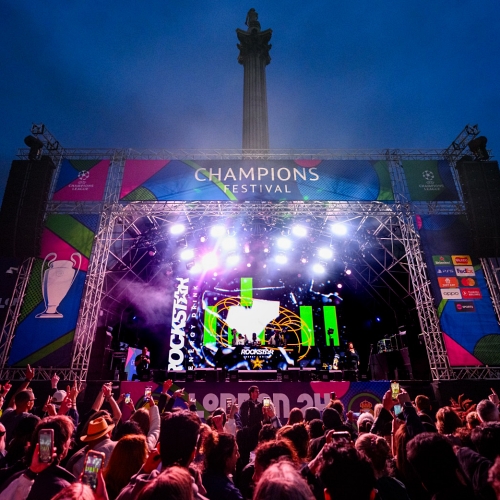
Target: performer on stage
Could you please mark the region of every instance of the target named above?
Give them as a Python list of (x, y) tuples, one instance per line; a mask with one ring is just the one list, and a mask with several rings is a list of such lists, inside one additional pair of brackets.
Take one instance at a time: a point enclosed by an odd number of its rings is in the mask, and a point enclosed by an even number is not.
[(352, 342), (348, 342), (347, 346), (347, 350), (345, 354), (346, 356), (346, 368), (348, 369), (352, 369), (357, 370), (359, 366), (360, 362), (359, 358), (359, 354), (355, 348)]
[(148, 380), (150, 372), (149, 368), (150, 364), (150, 359), (147, 346), (142, 348), (142, 353), (135, 358), (136, 375), (133, 376), (133, 380), (137, 379), (142, 380)]

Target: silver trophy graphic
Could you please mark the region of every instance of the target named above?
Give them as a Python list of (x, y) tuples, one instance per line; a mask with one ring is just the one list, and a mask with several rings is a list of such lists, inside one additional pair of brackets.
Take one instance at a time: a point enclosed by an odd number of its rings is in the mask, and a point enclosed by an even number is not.
[[(44, 312), (37, 314), (35, 318), (63, 318), (63, 315), (57, 309), (60, 304), (67, 294), (72, 285), (81, 266), (82, 261), (82, 257), (80, 253), (73, 253), (70, 258), (72, 260), (57, 260), (57, 254), (51, 251), (45, 258), (42, 265), (41, 272), (42, 291), (45, 305)], [(48, 268), (44, 271), (45, 263), (48, 262)], [(74, 267), (77, 263), (78, 258), (78, 267)]]

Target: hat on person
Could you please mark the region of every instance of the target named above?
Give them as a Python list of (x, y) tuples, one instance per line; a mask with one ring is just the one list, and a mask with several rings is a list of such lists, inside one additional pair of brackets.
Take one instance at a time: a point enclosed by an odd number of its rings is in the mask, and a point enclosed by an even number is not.
[(103, 416), (98, 418), (90, 421), (88, 425), (87, 434), (80, 437), (81, 441), (86, 442), (97, 440), (105, 435), (114, 428), (114, 424), (108, 424), (107, 420)]
[(58, 390), (53, 394), (52, 399), (52, 403), (58, 405), (60, 405), (67, 396), (67, 392), (64, 390)]

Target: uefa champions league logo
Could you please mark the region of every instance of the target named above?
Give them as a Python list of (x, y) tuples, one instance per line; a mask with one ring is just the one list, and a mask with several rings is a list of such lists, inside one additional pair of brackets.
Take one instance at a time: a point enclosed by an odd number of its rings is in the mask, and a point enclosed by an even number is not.
[(89, 171), (85, 170), (83, 170), (78, 173), (78, 179), (82, 181), (86, 181), (89, 177), (90, 175)]
[(426, 170), (422, 172), (422, 175), (425, 180), (429, 182), (432, 182), (434, 179), (434, 173), (428, 170)]

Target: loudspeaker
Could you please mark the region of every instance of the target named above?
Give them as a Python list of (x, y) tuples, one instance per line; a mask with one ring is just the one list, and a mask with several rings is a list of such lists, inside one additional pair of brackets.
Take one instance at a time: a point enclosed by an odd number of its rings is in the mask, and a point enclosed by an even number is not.
[(479, 257), (500, 257), (500, 217), (497, 210), (500, 205), (500, 173), (498, 162), (488, 161), (481, 162), (459, 161), (456, 166), (463, 194), (467, 216), (471, 227), (472, 238), (474, 245), (474, 253)]
[(14, 257), (22, 259), (30, 257), (38, 257), (40, 253), (40, 241), (45, 210), (53, 174), (55, 167), (50, 157), (43, 156), (40, 161), (13, 160), (3, 199), (0, 215), (0, 230), (4, 236), (0, 240), (0, 255), (7, 257)]

